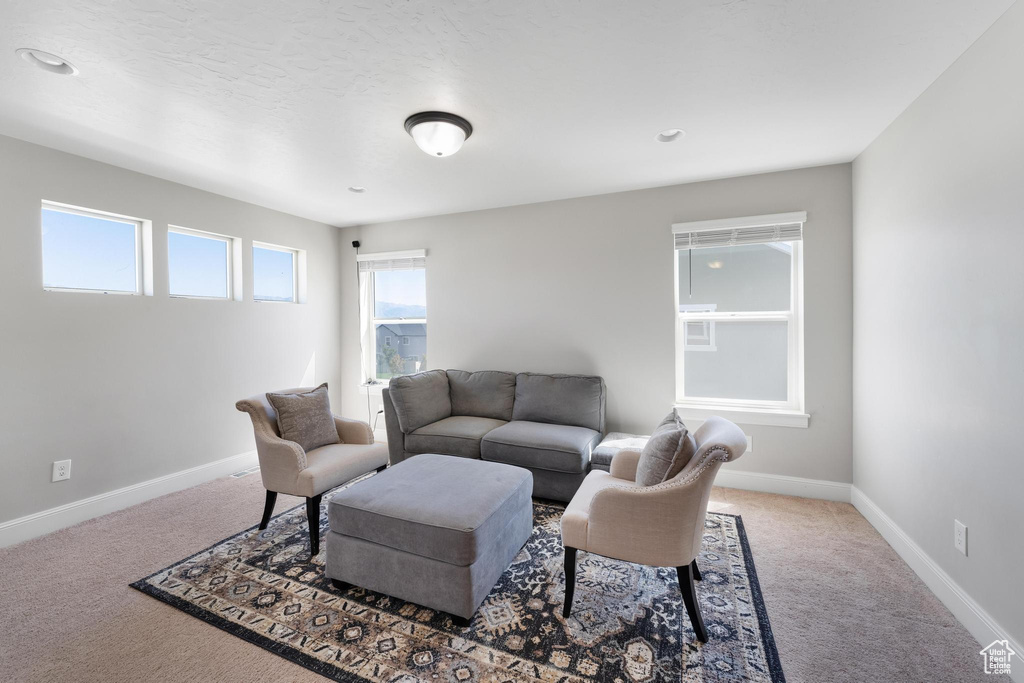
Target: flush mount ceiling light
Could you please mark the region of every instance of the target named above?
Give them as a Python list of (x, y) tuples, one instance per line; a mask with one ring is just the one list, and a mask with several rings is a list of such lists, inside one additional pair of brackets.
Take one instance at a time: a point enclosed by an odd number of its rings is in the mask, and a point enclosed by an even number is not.
[(350, 192), (357, 193), (364, 193), (366, 192), (366, 188), (361, 186), (351, 186), (347, 188)]
[(450, 113), (433, 111), (414, 114), (405, 120), (405, 128), (421, 150), (430, 155), (440, 157), (449, 156), (459, 151), (465, 140), (469, 138), (473, 131), (472, 125), (464, 118)]
[(51, 53), (36, 49), (27, 48), (16, 49), (16, 54), (29, 63), (39, 68), (49, 72), (61, 75), (76, 75), (80, 72), (76, 67), (66, 60), (59, 56)]
[(660, 142), (667, 143), (676, 141), (684, 137), (686, 133), (682, 130), (677, 128), (666, 129), (655, 136), (655, 139)]

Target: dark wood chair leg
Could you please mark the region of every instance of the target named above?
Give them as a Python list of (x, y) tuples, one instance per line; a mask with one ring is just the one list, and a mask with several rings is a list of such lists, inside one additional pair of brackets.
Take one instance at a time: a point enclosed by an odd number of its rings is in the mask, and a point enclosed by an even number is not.
[(338, 590), (345, 591), (352, 587), (349, 583), (335, 579), (331, 579), (332, 586)]
[(277, 492), (267, 490), (266, 493), (266, 498), (264, 511), (262, 520), (259, 526), (260, 531), (267, 528), (275, 506), (277, 498)]
[(708, 636), (700, 611), (694, 584), (693, 564), (676, 568), (680, 588), (686, 609), (697, 638), (701, 642), (707, 642)]
[(468, 628), (471, 623), (471, 619), (465, 618), (457, 615), (449, 614), (450, 617), (454, 625), (460, 628)]
[(695, 558), (691, 563), (691, 568), (693, 573), (693, 577), (695, 581), (702, 581), (702, 576)]
[(386, 464), (376, 468), (375, 472), (378, 473), (379, 473), (385, 470), (388, 466)]
[(306, 508), (309, 531), (311, 550), (311, 556), (314, 557), (319, 554), (319, 537), (320, 527), (319, 523), (320, 513), (321, 494), (310, 498), (306, 498)]
[(565, 592), (563, 607), (563, 618), (568, 618), (570, 615), (574, 595), (576, 572), (576, 559), (577, 549), (569, 547), (564, 547), (564, 554)]

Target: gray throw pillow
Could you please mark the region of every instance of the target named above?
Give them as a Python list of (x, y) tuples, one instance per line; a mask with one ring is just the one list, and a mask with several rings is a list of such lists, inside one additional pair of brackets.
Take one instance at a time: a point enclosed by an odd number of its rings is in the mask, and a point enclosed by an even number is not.
[(277, 414), (278, 427), (282, 438), (297, 443), (307, 452), (326, 445), (341, 443), (330, 407), (327, 384), (325, 383), (310, 391), (299, 393), (266, 393), (267, 398)]
[(642, 450), (638, 463), (635, 482), (642, 486), (652, 486), (673, 478), (682, 470), (694, 455), (697, 444), (674, 410), (659, 424)]

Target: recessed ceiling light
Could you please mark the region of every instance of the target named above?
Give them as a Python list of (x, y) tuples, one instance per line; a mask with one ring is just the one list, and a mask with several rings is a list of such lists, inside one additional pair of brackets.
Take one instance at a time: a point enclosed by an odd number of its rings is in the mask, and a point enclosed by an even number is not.
[(440, 157), (449, 156), (458, 152), (463, 144), (471, 135), (473, 131), (472, 125), (464, 118), (453, 114), (444, 112), (431, 111), (417, 113), (407, 118), (404, 125), (406, 130), (414, 140), (421, 150), (430, 155)]
[(675, 128), (671, 129), (666, 129), (658, 134), (655, 139), (660, 142), (667, 143), (676, 141), (684, 137), (686, 133), (680, 129)]
[(26, 48), (17, 49), (15, 53), (32, 65), (49, 72), (61, 75), (76, 75), (80, 72), (76, 67), (66, 60), (59, 56), (51, 53), (36, 49)]
[(723, 266), (723, 262), (719, 260), (715, 260), (717, 261), (712, 261), (707, 264), (709, 268), (714, 269), (721, 269)]
[(357, 193), (364, 193), (366, 192), (366, 188), (361, 186), (351, 186), (347, 188), (350, 192)]

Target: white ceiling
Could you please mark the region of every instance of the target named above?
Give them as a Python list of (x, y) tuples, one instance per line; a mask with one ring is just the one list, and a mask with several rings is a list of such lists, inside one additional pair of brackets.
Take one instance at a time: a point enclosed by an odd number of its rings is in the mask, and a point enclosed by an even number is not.
[[(6, 134), (328, 223), (346, 225), (533, 202), (851, 160), (1012, 4), (1012, 0), (576, 0), (425, 1), (421, 0), (222, 0), (210, 2), (171, 0), (4, 0), (0, 6), (0, 134)], [(402, 127), (408, 114), (435, 108), (468, 117), (476, 130), (458, 155), (437, 160), (419, 151)], [(82, 70), (78, 77), (57, 76), (32, 67), (13, 54), (21, 46), (59, 53)], [(655, 133), (674, 126), (688, 131), (683, 141), (656, 143)], [(368, 187), (366, 194), (349, 193), (350, 184)]]

